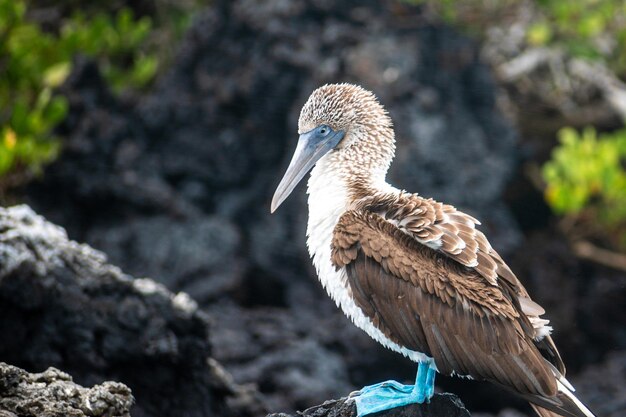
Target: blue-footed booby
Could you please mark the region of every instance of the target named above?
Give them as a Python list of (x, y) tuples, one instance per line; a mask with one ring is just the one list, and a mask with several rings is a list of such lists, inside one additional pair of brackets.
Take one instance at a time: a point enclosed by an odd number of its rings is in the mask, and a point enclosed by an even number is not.
[(526, 399), (541, 417), (595, 417), (573, 394), (574, 388), (565, 378), (565, 367), (551, 337), (547, 320), (541, 318), (545, 310), (532, 300), (521, 283), (479, 229), (479, 221), (449, 205), (395, 188), (386, 182), (386, 175), (395, 153), (394, 131), (389, 115), (371, 92), (352, 84), (333, 84), (323, 86), (314, 91), (302, 108), (298, 124), (299, 138), (295, 152), (272, 200), (271, 211), (275, 211), (311, 168), (309, 183), (307, 245), (320, 281), (330, 296), (350, 319), (376, 341), (418, 363), (417, 377), (414, 386), (388, 381), (362, 388), (354, 397), (359, 417), (406, 404), (427, 402), (433, 396), (435, 372), (493, 382)]

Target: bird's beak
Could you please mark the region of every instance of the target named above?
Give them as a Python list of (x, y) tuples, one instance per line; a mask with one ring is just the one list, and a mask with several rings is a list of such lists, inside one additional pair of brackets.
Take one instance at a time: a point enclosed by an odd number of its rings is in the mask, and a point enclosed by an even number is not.
[(316, 163), (321, 158), (331, 150), (334, 149), (344, 136), (344, 131), (331, 131), (325, 135), (320, 134), (320, 129), (317, 128), (300, 135), (296, 149), (286, 172), (276, 190), (271, 203), (271, 213), (273, 213), (291, 193), (297, 185), (306, 174)]

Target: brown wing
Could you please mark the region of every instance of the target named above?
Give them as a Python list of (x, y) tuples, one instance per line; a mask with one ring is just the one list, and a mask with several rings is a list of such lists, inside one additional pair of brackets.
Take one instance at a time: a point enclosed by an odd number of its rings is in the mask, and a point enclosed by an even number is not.
[(357, 209), (381, 214), (388, 221), (392, 223), (399, 229), (412, 236), (421, 243), (466, 267), (474, 270), (491, 285), (506, 287), (510, 290), (512, 301), (519, 310), (528, 317), (536, 331), (533, 337), (537, 339), (536, 344), (561, 374), (565, 375), (565, 366), (550, 336), (540, 337), (538, 330), (549, 321), (539, 318), (545, 312), (541, 306), (531, 300), (522, 284), (497, 252), (491, 246), (485, 235), (475, 227), (481, 223), (473, 217), (456, 209), (450, 205), (423, 198), (418, 195), (401, 192), (371, 196), (361, 199)]
[(453, 206), (441, 203), (431, 199), (426, 199), (415, 194), (402, 193), (376, 197), (359, 207), (368, 210), (372, 207), (377, 207), (377, 211), (381, 211), (384, 218), (395, 223), (399, 228), (411, 234), (419, 241), (434, 249), (443, 253), (463, 265), (474, 269), (494, 286), (498, 278), (502, 278), (508, 281), (513, 287), (527, 295), (521, 286), (519, 281), (497, 252), (493, 249), (484, 234), (475, 227), (481, 223), (473, 217), (458, 210)]
[(556, 380), (551, 368), (532, 341), (534, 330), (527, 317), (516, 307), (515, 294), (510, 286), (494, 286), (476, 271), (463, 267), (442, 254), (421, 244), (377, 214), (352, 211), (343, 215), (335, 229), (333, 243), (333, 262), (337, 268), (346, 267), (349, 284), (356, 303), (380, 330), (394, 342), (433, 357), (440, 373), (468, 375), (476, 379), (493, 381), (518, 392), (534, 395), (553, 396), (556, 392)]

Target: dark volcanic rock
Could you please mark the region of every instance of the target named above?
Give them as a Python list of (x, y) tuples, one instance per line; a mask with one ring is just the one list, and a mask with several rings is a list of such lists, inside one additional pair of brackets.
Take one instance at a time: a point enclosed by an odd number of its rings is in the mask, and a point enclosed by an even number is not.
[[(335, 330), (330, 321), (318, 317), (319, 325), (314, 329), (307, 328), (312, 319), (306, 320), (283, 309), (265, 307), (252, 310), (239, 307), (233, 303), (221, 303), (210, 307), (210, 311), (216, 325), (211, 337), (215, 356), (225, 363), (229, 364), (229, 369), (238, 381), (254, 381), (266, 396), (270, 410), (283, 410), (308, 408), (312, 403), (330, 398), (337, 393), (349, 393), (355, 388), (350, 381), (347, 364), (336, 346), (332, 346), (329, 342), (337, 339), (337, 334), (330, 334)], [(342, 332), (346, 344), (350, 344), (357, 350), (360, 338), (350, 338), (354, 331)], [(330, 333), (325, 336), (319, 333), (325, 330)]]
[(240, 231), (230, 222), (217, 216), (188, 220), (178, 220), (163, 216), (154, 216), (149, 218), (133, 220), (126, 224), (107, 228), (93, 228), (88, 235), (88, 240), (96, 246), (107, 248), (107, 255), (115, 259), (133, 259), (126, 268), (131, 274), (151, 276), (166, 285), (171, 291), (183, 291), (194, 294), (194, 299), (199, 302), (206, 303), (240, 287), (247, 262), (237, 251), (241, 243)]
[[(291, 198), (275, 220), (268, 215), (270, 197), (296, 141), (296, 123), (299, 110), (311, 90), (325, 82), (352, 81), (374, 90), (391, 112), (397, 128), (399, 154), (389, 176), (399, 186), (456, 204), (488, 220), (486, 227), (502, 252), (520, 239), (505, 207), (496, 203), (514, 166), (515, 133), (495, 107), (495, 89), (488, 68), (479, 62), (476, 45), (447, 28), (426, 23), (419, 9), (398, 3), (391, 7), (375, 1), (347, 1), (332, 5), (312, 0), (254, 2), (242, 0), (217, 2), (211, 9), (199, 15), (183, 43), (172, 70), (159, 81), (156, 91), (135, 101), (112, 98), (92, 64), (81, 63), (64, 88), (70, 98), (71, 115), (60, 131), (67, 137), (63, 155), (47, 172), (43, 182), (27, 192), (34, 207), (68, 229), (78, 239), (97, 237), (91, 230), (98, 229), (102, 250), (115, 252), (116, 243), (107, 246), (105, 233), (119, 234), (115, 226), (125, 226), (129, 219), (154, 215), (180, 216), (196, 222), (205, 215), (216, 215), (242, 228), (242, 250), (254, 262), (248, 267), (291, 280), (295, 272), (302, 276), (305, 256), (303, 243), (285, 250), (284, 241), (301, 242), (306, 210), (303, 198)], [(112, 259), (126, 268), (132, 267), (132, 256), (116, 255)], [(265, 238), (260, 246), (254, 238), (260, 233)], [(179, 243), (180, 236), (162, 236)]]
[[(429, 403), (419, 404), (414, 404), (385, 411), (376, 414), (376, 416), (383, 417), (470, 417), (470, 414), (458, 397), (451, 394), (436, 394)], [(353, 401), (346, 398), (342, 398), (338, 400), (331, 400), (298, 413), (298, 416), (309, 417), (356, 417), (356, 408)], [(268, 417), (296, 417), (285, 413), (269, 414)]]
[(598, 416), (607, 417), (623, 417), (626, 413), (626, 351), (623, 350), (618, 352), (614, 352), (609, 355), (604, 362), (599, 365), (589, 367), (585, 370), (573, 380), (577, 389), (577, 394), (582, 401)]
[(14, 366), (0, 362), (0, 410), (6, 413), (0, 413), (1, 417), (26, 416), (68, 417), (110, 417), (114, 416), (129, 417), (129, 412), (134, 400), (129, 388), (121, 383), (113, 382), (105, 382), (90, 388), (85, 388), (73, 382), (69, 375), (54, 368), (49, 368), (42, 373), (32, 374)]
[(50, 364), (70, 372), (80, 383), (89, 385), (111, 379), (121, 381), (131, 387), (137, 400), (133, 416), (162, 416), (251, 415), (262, 412), (253, 392), (237, 386), (211, 357), (208, 317), (198, 310), (196, 304), (185, 293), (173, 294), (150, 279), (134, 279), (106, 262), (104, 255), (87, 246), (68, 240), (64, 230), (46, 221), (25, 205), (7, 209), (0, 209), (0, 336), (0, 359), (28, 369), (46, 369)]

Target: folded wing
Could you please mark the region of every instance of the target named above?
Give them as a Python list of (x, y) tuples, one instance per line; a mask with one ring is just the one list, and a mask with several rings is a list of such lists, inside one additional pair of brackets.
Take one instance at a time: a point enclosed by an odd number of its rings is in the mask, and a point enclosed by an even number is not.
[(462, 265), (442, 253), (419, 242), (379, 215), (364, 211), (351, 211), (342, 216), (335, 230), (333, 242), (333, 262), (337, 268), (346, 268), (349, 285), (356, 303), (380, 330), (394, 342), (433, 357), (440, 373), (471, 376), (476, 379), (492, 381), (522, 394), (550, 397), (557, 394), (557, 382), (551, 365), (546, 361), (533, 341), (534, 328), (519, 306), (515, 289), (504, 279), (500, 285), (494, 285), (475, 270)]

